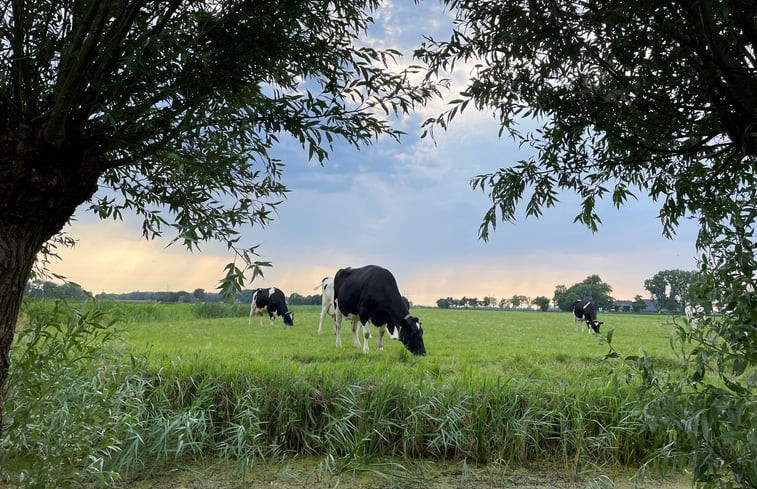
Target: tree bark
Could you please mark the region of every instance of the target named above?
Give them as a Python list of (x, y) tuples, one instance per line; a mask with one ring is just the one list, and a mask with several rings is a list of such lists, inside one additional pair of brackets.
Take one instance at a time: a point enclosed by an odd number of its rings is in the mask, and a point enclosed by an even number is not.
[(36, 255), (42, 245), (47, 240), (42, 238), (41, 233), (32, 226), (26, 226), (0, 222), (0, 438), (3, 432), (3, 416), (7, 387), (6, 383), (10, 366), (10, 353), (23, 296), (24, 289), (34, 263)]

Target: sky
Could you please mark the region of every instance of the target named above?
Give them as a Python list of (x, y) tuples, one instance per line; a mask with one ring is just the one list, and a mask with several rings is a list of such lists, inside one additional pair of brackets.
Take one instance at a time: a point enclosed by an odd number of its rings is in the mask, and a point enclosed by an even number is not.
[[(396, 122), (407, 133), (400, 143), (385, 138), (359, 150), (338, 142), (324, 166), (311, 162), (296, 142), (283, 139), (275, 154), (286, 164), (282, 182), (291, 190), (272, 224), (264, 228), (243, 229), (242, 245), (259, 245), (260, 259), (274, 264), (246, 288), (277, 286), (286, 293), (315, 294), (323, 276), (332, 276), (339, 268), (376, 264), (393, 271), (402, 293), (417, 305), (435, 305), (438, 298), (537, 296), (552, 298), (556, 285), (572, 286), (595, 274), (612, 287), (615, 299), (631, 299), (635, 296), (650, 297), (642, 283), (662, 269), (696, 269), (696, 222), (682, 221), (673, 240), (664, 238), (658, 215), (660, 206), (642, 194), (619, 210), (606, 201), (597, 205), (602, 222), (597, 234), (572, 221), (580, 209), (577, 196), (562, 193), (559, 203), (537, 220), (520, 213), (515, 223), (499, 223), (487, 243), (478, 239), (478, 228), (489, 205), (487, 194), (470, 188), (470, 179), (530, 156), (529, 150), (498, 134), (499, 127), (491, 113), (468, 109), (453, 121), (448, 132), (437, 131), (435, 141), (420, 138), (422, 120), (442, 112), (448, 100), (454, 99), (464, 85), (471, 66), (461, 66), (448, 76), (453, 82), (445, 97)], [(122, 221), (100, 221), (83, 206), (65, 231), (78, 242), (73, 249), (60, 250), (61, 259), (48, 268), (94, 293), (111, 292), (216, 289), (225, 265), (234, 258), (222, 243), (201, 245), (202, 253), (185, 251), (179, 244), (168, 246), (171, 237), (149, 241), (141, 237), (141, 220), (129, 215)], [(444, 39), (451, 30), (451, 18), (438, 2), (427, 0), (420, 3), (387, 0), (374, 16), (376, 23), (365, 42), (409, 53), (423, 41), (423, 33)]]

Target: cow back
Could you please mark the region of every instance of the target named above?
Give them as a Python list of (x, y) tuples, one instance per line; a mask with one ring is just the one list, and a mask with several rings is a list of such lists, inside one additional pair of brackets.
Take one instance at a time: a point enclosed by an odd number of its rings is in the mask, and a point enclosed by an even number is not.
[(361, 316), (361, 320), (370, 317), (373, 323), (378, 325), (385, 324), (396, 325), (408, 312), (394, 277), (387, 269), (374, 265), (370, 265), (358, 268), (351, 268), (339, 269), (334, 278), (334, 293), (335, 301), (341, 312), (346, 315), (352, 314)]

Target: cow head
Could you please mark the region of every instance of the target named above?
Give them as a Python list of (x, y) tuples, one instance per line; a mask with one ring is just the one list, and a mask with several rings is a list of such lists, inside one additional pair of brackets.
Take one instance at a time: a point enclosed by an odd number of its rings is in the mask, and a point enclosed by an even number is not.
[(294, 324), (294, 313), (292, 312), (287, 312), (283, 314), (282, 318), (285, 325), (293, 326)]
[(587, 323), (592, 329), (595, 333), (599, 333), (600, 331), (600, 326), (604, 323), (596, 320), (592, 321), (588, 321), (587, 319)]
[(423, 330), (420, 322), (418, 318), (407, 315), (400, 323), (399, 339), (409, 351), (415, 355), (424, 356), (426, 355), (425, 346), (423, 340)]

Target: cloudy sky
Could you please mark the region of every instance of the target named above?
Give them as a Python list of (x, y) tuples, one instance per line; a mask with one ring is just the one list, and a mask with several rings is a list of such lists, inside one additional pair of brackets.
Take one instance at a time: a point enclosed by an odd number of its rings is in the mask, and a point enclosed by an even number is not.
[[(664, 269), (695, 269), (695, 223), (683, 222), (674, 240), (663, 239), (658, 214), (660, 206), (641, 195), (619, 211), (607, 202), (600, 204), (601, 230), (594, 234), (572, 220), (579, 211), (579, 200), (572, 194), (563, 194), (560, 203), (537, 220), (520, 215), (516, 224), (502, 223), (486, 243), (477, 239), (478, 227), (489, 204), (486, 195), (470, 188), (470, 177), (499, 168), (530, 155), (513, 141), (497, 137), (498, 127), (491, 114), (469, 110), (456, 119), (447, 133), (437, 132), (436, 142), (420, 138), (420, 123), (427, 117), (440, 114), (446, 102), (440, 101), (397, 123), (407, 134), (401, 143), (384, 140), (361, 150), (339, 144), (323, 167), (310, 161), (296, 143), (285, 141), (276, 152), (286, 164), (283, 181), (292, 192), (280, 207), (275, 222), (265, 229), (244, 230), (246, 245), (260, 245), (261, 259), (274, 263), (251, 287), (276, 286), (288, 293), (312, 294), (322, 278), (345, 266), (381, 265), (393, 271), (402, 292), (417, 304), (432, 305), (441, 297), (473, 297), (552, 296), (556, 285), (572, 285), (595, 273), (612, 286), (616, 299), (631, 299), (638, 294), (648, 297), (643, 281)], [(188, 253), (179, 246), (166, 247), (170, 239), (147, 241), (141, 238), (140, 221), (127, 216), (124, 222), (101, 221), (81, 210), (67, 232), (79, 242), (74, 249), (61, 251), (62, 261), (53, 263), (51, 269), (95, 293), (140, 290), (215, 290), (224, 265), (233, 258), (222, 244), (203, 245), (203, 253)], [(369, 33), (369, 42), (410, 52), (421, 43), (424, 32), (443, 39), (450, 30), (450, 18), (437, 2), (426, 0), (418, 6), (411, 2), (388, 2), (375, 16), (376, 24)], [(464, 67), (450, 75), (454, 83), (446, 99), (454, 99), (469, 73)]]

